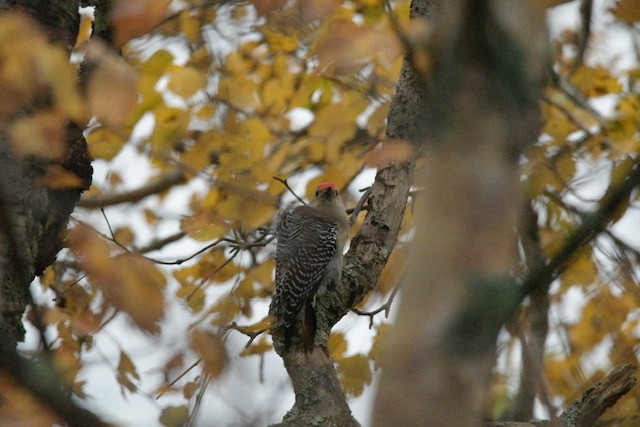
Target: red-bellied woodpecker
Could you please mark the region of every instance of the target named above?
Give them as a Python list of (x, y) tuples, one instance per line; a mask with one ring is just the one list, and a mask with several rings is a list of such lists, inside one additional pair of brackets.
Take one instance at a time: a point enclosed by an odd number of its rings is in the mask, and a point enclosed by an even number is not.
[(318, 186), (313, 200), (306, 206), (299, 206), (284, 213), (276, 230), (277, 243), (276, 258), (275, 293), (269, 312), (274, 318), (274, 328), (282, 328), (285, 353), (289, 350), (294, 336), (299, 337), (306, 352), (313, 350), (316, 328), (315, 297), (317, 293), (340, 283), (343, 264), (343, 251), (350, 225), (350, 221), (339, 195), (335, 184), (328, 182)]

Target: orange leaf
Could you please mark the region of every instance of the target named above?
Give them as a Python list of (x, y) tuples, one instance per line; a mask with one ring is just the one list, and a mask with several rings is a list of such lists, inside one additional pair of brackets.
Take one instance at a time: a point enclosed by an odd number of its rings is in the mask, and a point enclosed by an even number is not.
[(630, 25), (640, 21), (640, 0), (619, 0), (615, 2), (615, 5), (611, 9), (612, 14), (626, 23)]
[(132, 392), (136, 391), (137, 389), (136, 385), (132, 381), (141, 379), (133, 362), (127, 354), (123, 351), (121, 351), (120, 356), (120, 360), (117, 369), (117, 374), (116, 378), (121, 387), (121, 390), (124, 395), (124, 390), (126, 389)]
[(138, 95), (137, 90), (137, 76), (133, 68), (120, 58), (108, 51), (104, 46), (94, 43), (89, 46), (87, 53), (88, 59), (97, 63), (97, 68), (92, 72), (88, 85), (88, 98), (91, 110), (103, 124), (115, 127), (125, 124), (132, 112), (137, 102)]
[(63, 168), (59, 165), (49, 165), (46, 171), (45, 175), (38, 179), (38, 182), (52, 189), (79, 188), (85, 188), (86, 186), (85, 182), (74, 173)]
[(164, 297), (163, 292), (166, 281), (164, 274), (150, 261), (136, 254), (128, 253), (112, 256), (107, 243), (86, 227), (78, 225), (69, 235), (69, 247), (80, 260), (91, 282), (102, 290), (106, 300), (116, 308), (125, 312), (131, 317), (138, 327), (149, 332), (158, 332), (159, 328), (158, 324), (164, 313)]
[(204, 371), (213, 378), (217, 378), (222, 372), (226, 364), (227, 355), (226, 354), (226, 350), (222, 341), (220, 335), (196, 329), (191, 333), (191, 346), (200, 356), (204, 363)]
[(109, 19), (115, 33), (114, 44), (118, 49), (130, 40), (143, 35), (156, 27), (164, 18), (166, 14), (166, 9), (171, 0), (117, 0), (111, 9)]

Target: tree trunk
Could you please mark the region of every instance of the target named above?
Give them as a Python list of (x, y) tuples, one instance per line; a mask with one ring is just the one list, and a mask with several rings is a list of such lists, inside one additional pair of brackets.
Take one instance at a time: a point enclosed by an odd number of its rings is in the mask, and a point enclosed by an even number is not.
[[(509, 272), (516, 266), (515, 215), (520, 198), (517, 161), (521, 149), (536, 138), (540, 121), (537, 106), (538, 93), (543, 81), (545, 35), (542, 14), (529, 11), (525, 1), (457, 0), (444, 3), (429, 26), (430, 35), (426, 45), (412, 45), (410, 53), (429, 56), (429, 70), (415, 70), (408, 61), (403, 72), (406, 83), (422, 89), (422, 97), (413, 96), (403, 112), (413, 109), (425, 111), (426, 123), (421, 125), (429, 142), (425, 150), (426, 164), (415, 180), (424, 191), (419, 194), (416, 211), (416, 235), (406, 280), (403, 286), (398, 318), (382, 359), (383, 370), (373, 418), (375, 426), (404, 425), (463, 426), (480, 424), (499, 329), (520, 303), (519, 291)], [(425, 1), (414, 0), (412, 6), (415, 10), (426, 11)]]
[[(75, 173), (83, 180), (86, 188), (51, 190), (38, 182), (47, 164), (35, 158), (19, 158), (12, 152), (8, 140), (6, 123), (0, 123), (0, 214), (3, 222), (0, 232), (0, 334), (6, 341), (14, 345), (24, 337), (24, 329), (22, 325), (22, 315), (30, 300), (29, 285), (35, 276), (52, 263), (61, 248), (69, 217), (81, 193), (90, 185), (92, 170), (86, 144), (82, 135), (82, 129), (72, 123), (67, 126), (68, 147), (65, 158), (59, 163), (63, 168)], [(44, 28), (50, 40), (70, 49), (75, 42), (79, 26), (78, 1), (62, 0), (51, 1), (47, 0), (32, 1), (12, 0), (0, 4), (7, 9), (27, 11)], [(32, 111), (36, 106), (25, 105), (23, 111)], [(44, 100), (45, 107), (49, 100)]]

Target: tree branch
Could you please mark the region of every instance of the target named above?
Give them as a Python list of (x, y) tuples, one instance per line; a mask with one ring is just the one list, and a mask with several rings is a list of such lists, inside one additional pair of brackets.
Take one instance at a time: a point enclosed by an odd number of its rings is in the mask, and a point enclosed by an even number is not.
[(609, 407), (613, 406), (616, 402), (636, 385), (637, 380), (633, 375), (637, 368), (632, 365), (624, 365), (613, 369), (606, 378), (587, 390), (579, 400), (575, 402), (560, 415), (560, 417), (568, 427), (583, 427), (592, 426)]
[(98, 208), (125, 203), (137, 202), (146, 197), (169, 189), (175, 185), (185, 182), (185, 174), (180, 170), (175, 170), (140, 188), (123, 193), (102, 195), (89, 197), (83, 197), (75, 206), (86, 208)]
[(605, 229), (610, 220), (614, 217), (620, 205), (628, 200), (633, 190), (640, 186), (640, 165), (636, 162), (624, 181), (616, 188), (610, 188), (601, 202), (599, 209), (594, 212), (582, 216), (582, 222), (568, 237), (562, 248), (550, 259), (546, 261), (538, 261), (524, 280), (521, 289), (521, 300), (539, 288), (548, 287), (579, 248), (591, 241)]
[[(559, 416), (562, 424), (567, 427), (588, 427), (593, 426), (602, 414), (635, 386), (638, 380), (633, 375), (637, 368), (632, 365), (624, 365), (614, 369), (602, 380), (590, 388), (576, 401)], [(482, 427), (534, 427), (539, 426), (551, 427), (559, 424), (544, 420), (533, 420), (528, 422), (514, 422), (510, 421), (490, 422), (483, 423)]]

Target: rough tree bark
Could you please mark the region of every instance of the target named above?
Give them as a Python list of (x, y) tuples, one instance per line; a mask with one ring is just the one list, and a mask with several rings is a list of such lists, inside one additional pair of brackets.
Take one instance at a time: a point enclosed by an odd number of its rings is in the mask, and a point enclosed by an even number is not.
[(374, 416), (374, 425), (386, 426), (396, 424), (446, 426), (479, 425), (498, 332), (520, 301), (517, 287), (509, 274), (516, 264), (515, 217), (519, 200), (517, 158), (522, 148), (536, 139), (539, 121), (537, 102), (538, 92), (543, 82), (546, 40), (542, 13), (529, 10), (525, 1), (456, 0), (444, 3), (435, 19), (430, 22), (431, 33), (426, 46), (412, 46), (415, 51), (426, 49), (430, 60), (429, 74), (417, 76), (426, 92), (422, 104), (413, 106), (427, 111), (426, 136), (429, 142), (425, 154), (426, 164), (415, 181), (425, 188), (418, 199), (416, 214), (417, 232), (399, 309), (399, 316), (382, 361), (383, 370)]
[[(49, 164), (34, 158), (19, 158), (12, 153), (7, 138), (6, 123), (0, 123), (0, 197), (2, 201), (3, 227), (0, 237), (0, 334), (14, 344), (23, 339), (24, 333), (21, 317), (30, 299), (28, 288), (33, 278), (51, 264), (62, 246), (62, 241), (69, 217), (79, 196), (91, 183), (92, 170), (86, 144), (82, 135), (82, 129), (74, 124), (68, 124), (67, 129), (68, 148), (64, 159), (59, 162), (62, 167), (77, 174), (85, 184), (84, 188), (52, 190), (37, 182)], [(24, 1), (12, 0), (1, 4), (7, 9), (27, 11), (44, 28), (51, 41), (60, 44), (70, 50), (74, 43), (79, 26), (78, 1)], [(37, 100), (40, 105), (25, 105), (23, 111), (28, 112), (40, 107), (47, 107), (48, 99)]]
[[(92, 169), (85, 140), (82, 135), (82, 128), (75, 124), (67, 124), (67, 149), (63, 158), (56, 161), (59, 166), (76, 174), (84, 184), (84, 188), (52, 190), (38, 181), (50, 163), (34, 158), (22, 158), (13, 153), (8, 138), (8, 122), (0, 119), (0, 364), (0, 374), (23, 387), (68, 425), (104, 425), (95, 415), (77, 406), (66, 393), (60, 393), (63, 388), (50, 359), (45, 352), (38, 364), (20, 357), (16, 351), (15, 345), (25, 337), (21, 318), (30, 300), (29, 286), (34, 277), (52, 263), (61, 247), (69, 216), (81, 194), (91, 183)], [(69, 50), (74, 45), (79, 27), (78, 1), (68, 0), (0, 0), (0, 14), (19, 11), (32, 17), (43, 28), (51, 42), (60, 44)], [(23, 105), (19, 114), (28, 114), (39, 108), (46, 108), (51, 104), (46, 93), (29, 105)]]

